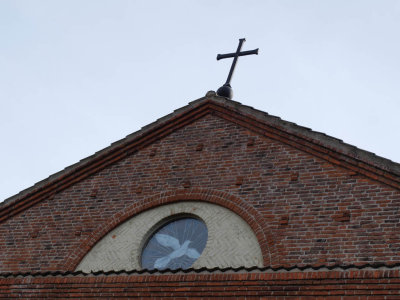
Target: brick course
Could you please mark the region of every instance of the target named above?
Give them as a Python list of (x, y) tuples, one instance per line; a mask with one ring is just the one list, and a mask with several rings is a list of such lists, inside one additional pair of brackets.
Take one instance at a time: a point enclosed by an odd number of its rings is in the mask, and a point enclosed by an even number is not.
[(238, 298), (257, 299), (264, 297), (270, 299), (379, 299), (400, 299), (400, 287), (399, 270), (354, 270), (348, 271), (285, 272), (281, 273), (231, 273), (209, 274), (189, 274), (137, 275), (60, 276), (0, 278), (0, 298), (84, 298), (153, 298), (186, 299), (190, 298), (201, 299), (207, 299), (216, 297), (226, 299)]

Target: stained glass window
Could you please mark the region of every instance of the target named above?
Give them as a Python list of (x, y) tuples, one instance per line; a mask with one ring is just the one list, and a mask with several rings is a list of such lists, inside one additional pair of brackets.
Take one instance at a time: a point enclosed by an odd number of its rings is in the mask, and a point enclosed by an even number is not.
[(193, 218), (184, 218), (172, 221), (163, 226), (152, 235), (143, 249), (141, 259), (142, 267), (148, 269), (176, 269), (180, 268), (185, 269), (189, 268), (200, 256), (206, 245), (208, 236), (208, 231), (206, 225), (200, 220)]

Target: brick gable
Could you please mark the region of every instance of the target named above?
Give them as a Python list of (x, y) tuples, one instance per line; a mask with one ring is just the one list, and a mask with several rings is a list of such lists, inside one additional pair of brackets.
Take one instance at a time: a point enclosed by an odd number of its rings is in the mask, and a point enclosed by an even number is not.
[(86, 253), (109, 231), (140, 212), (168, 203), (192, 200), (214, 203), (232, 210), (250, 225), (256, 236), (262, 251), (264, 266), (281, 267), (305, 266), (360, 265), (367, 263), (400, 264), (399, 216), (400, 186), (399, 165), (333, 139), (219, 97), (210, 96), (199, 100), (109, 147), (6, 201), (0, 208), (0, 272), (73, 271)]

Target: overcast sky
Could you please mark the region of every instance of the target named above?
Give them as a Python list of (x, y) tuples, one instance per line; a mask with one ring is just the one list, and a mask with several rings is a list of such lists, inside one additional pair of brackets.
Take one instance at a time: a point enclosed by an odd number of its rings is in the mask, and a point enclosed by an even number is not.
[(78, 1), (0, 0), (0, 201), (11, 196), (58, 171), (86, 157), (195, 99), (204, 96), (208, 90), (216, 90), (225, 82), (232, 59), (216, 61), (216, 54), (236, 51), (239, 38), (247, 38), (242, 50), (260, 49), (260, 54), (240, 58), (232, 82), (234, 100), (296, 123), (330, 135), (394, 161), (400, 162), (400, 90), (400, 1), (337, 0), (247, 1), (187, 1), (138, 1), (108, 0)]

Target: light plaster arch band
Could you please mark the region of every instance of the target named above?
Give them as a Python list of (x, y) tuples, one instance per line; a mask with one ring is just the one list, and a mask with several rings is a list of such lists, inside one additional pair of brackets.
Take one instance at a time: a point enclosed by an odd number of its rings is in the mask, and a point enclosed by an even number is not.
[(242, 266), (249, 267), (254, 266), (263, 267), (262, 253), (255, 234), (247, 223), (235, 213), (221, 206), (204, 202), (185, 201), (162, 206), (140, 213), (112, 230), (97, 243), (85, 256), (79, 264), (76, 269), (86, 272), (96, 271), (125, 270), (141, 270), (140, 257), (144, 246), (149, 237), (160, 225), (176, 216), (187, 214), (200, 218), (206, 224), (208, 231), (208, 238), (206, 246), (200, 257), (194, 263), (191, 268), (209, 267), (238, 267)]

